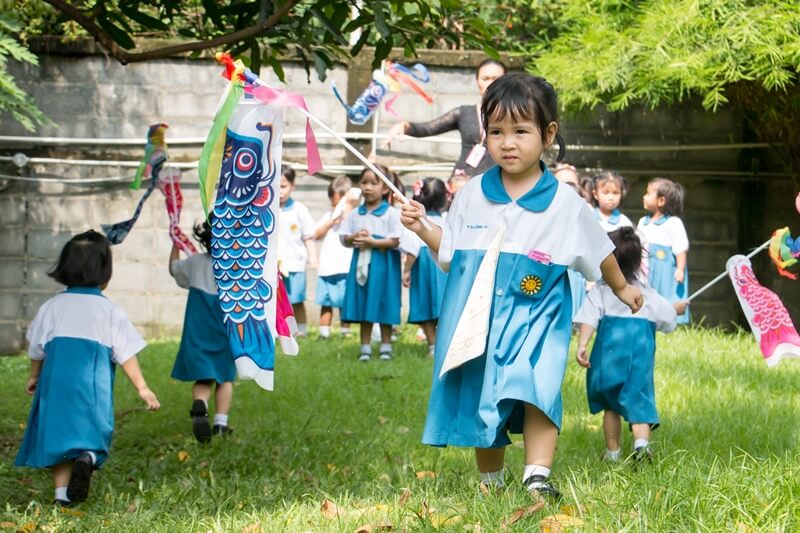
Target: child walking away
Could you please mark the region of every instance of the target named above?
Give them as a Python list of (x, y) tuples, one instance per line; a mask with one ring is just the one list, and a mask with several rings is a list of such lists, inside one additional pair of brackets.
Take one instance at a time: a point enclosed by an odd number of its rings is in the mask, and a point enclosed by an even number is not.
[[(338, 177), (329, 184), (328, 195), (331, 205), (331, 211), (325, 213), (319, 222), (313, 235), (313, 239), (321, 242), (317, 284), (315, 298), (315, 302), (321, 306), (319, 334), (322, 339), (330, 338), (333, 309), (342, 309), (346, 287), (346, 280), (353, 254), (352, 249), (344, 247), (341, 242), (339, 232), (343, 221), (357, 205), (359, 197), (350, 192), (352, 188), (352, 181), (346, 177)], [(342, 322), (341, 336), (348, 336), (350, 332), (349, 324)]]
[[(380, 324), (381, 341), (379, 355), (381, 360), (390, 360), (392, 356), (391, 334), (393, 325), (400, 323), (401, 294), (401, 277), (400, 254), (398, 248), (402, 230), (398, 210), (390, 206), (388, 199), (391, 191), (370, 169), (364, 169), (360, 176), (359, 185), (362, 191), (363, 203), (346, 218), (340, 230), (342, 245), (355, 248), (346, 283), (346, 290), (342, 321), (360, 323), (360, 345), (359, 360), (365, 362), (370, 360), (372, 354), (370, 340), (373, 322)], [(381, 165), (376, 165), (386, 176), (390, 171)]]
[[(606, 446), (603, 458), (608, 461), (618, 461), (621, 456), (621, 416), (630, 424), (634, 439), (633, 456), (636, 460), (651, 459), (650, 433), (659, 423), (655, 400), (654, 383), (655, 336), (656, 330), (668, 333), (676, 328), (676, 313), (682, 313), (687, 305), (686, 301), (670, 303), (653, 289), (642, 286), (637, 277), (642, 262), (642, 250), (640, 241), (632, 227), (624, 227), (608, 234), (616, 247), (614, 254), (626, 280), (632, 285), (639, 287), (644, 297), (644, 307), (635, 315), (616, 298), (607, 284), (600, 282), (590, 291), (587, 300), (574, 319), (580, 328), (577, 356), (578, 363), (587, 369), (587, 392), (589, 407), (592, 415), (604, 410), (604, 431)], [(596, 329), (597, 336), (589, 359), (587, 345)]]
[[(200, 443), (208, 442), (213, 434), (222, 435), (230, 432), (228, 416), (232, 402), (233, 388), (236, 372), (234, 359), (223, 323), (223, 317), (217, 293), (211, 258), (208, 252), (211, 247), (211, 225), (214, 221), (210, 219), (194, 227), (195, 238), (206, 249), (207, 253), (195, 254), (183, 260), (179, 260), (179, 249), (174, 245), (170, 254), (169, 271), (179, 286), (188, 290), (182, 337), (178, 353), (171, 374), (172, 378), (181, 381), (194, 382), (192, 393), (193, 402), (190, 412), (193, 434)], [(216, 384), (213, 430), (209, 420), (208, 406), (214, 384)]]
[[(679, 217), (683, 212), (684, 190), (681, 185), (664, 178), (655, 178), (649, 182), (643, 200), (643, 207), (649, 214), (639, 220), (637, 230), (648, 247), (648, 285), (672, 303), (689, 297), (687, 259), (689, 244), (688, 238), (684, 225)], [(688, 307), (677, 319), (678, 324), (687, 324), (690, 320), (690, 313)]]
[(279, 269), (284, 278), (287, 292), (297, 322), (298, 336), (305, 337), (307, 330), (307, 321), (304, 303), (306, 296), (306, 269), (308, 264), (316, 270), (317, 264), (316, 251), (312, 242), (314, 230), (314, 222), (306, 206), (290, 197), (295, 189), (296, 172), (288, 165), (282, 165), (281, 170), (280, 195), (280, 208), (278, 240)]
[(114, 425), (113, 387), (116, 365), (120, 365), (149, 410), (159, 409), (160, 405), (155, 394), (148, 388), (135, 355), (147, 345), (122, 310), (105, 298), (101, 292), (108, 285), (112, 272), (112, 258), (109, 240), (93, 230), (72, 237), (62, 250), (57, 265), (48, 275), (68, 288), (41, 305), (27, 332), (32, 370), (25, 391), (34, 396), (24, 436), (15, 462), (16, 466), (51, 467), (55, 490), (55, 503), (64, 506), (87, 500), (92, 472), (103, 465), (108, 456)]
[[(403, 234), (400, 247), (406, 254), (403, 277), (403, 285), (409, 288), (410, 309), (407, 322), (421, 325), (429, 346), (429, 355), (433, 356), (437, 325), (446, 281), (446, 276), (436, 262), (425, 243), (413, 232), (406, 230)], [(414, 200), (423, 205), (431, 222), (440, 226), (444, 224), (442, 216), (443, 210), (447, 207), (448, 193), (445, 183), (437, 178), (427, 178), (414, 183)]]
[(589, 207), (569, 186), (559, 183), (541, 160), (543, 152), (557, 140), (563, 156), (563, 142), (558, 133), (556, 92), (545, 79), (515, 72), (501, 77), (489, 87), (482, 102), (482, 117), (486, 129), (489, 154), (498, 165), (470, 180), (458, 194), (442, 226), (427, 231), (420, 221), (426, 211), (418, 201), (402, 207), (402, 222), (423, 239), (449, 272), (436, 340), (434, 374), (423, 442), (436, 446), (474, 446), (481, 482), (487, 489), (504, 485), (504, 447), (511, 443), (506, 430), (523, 434), (525, 451), (524, 486), (533, 496), (558, 498), (560, 494), (549, 479), (562, 417), (561, 387), (565, 371), (572, 325), (572, 311), (567, 269), (573, 267), (592, 281), (602, 276), (615, 293), (634, 313), (642, 306), (641, 290), (627, 283), (612, 254), (613, 246)]
[(629, 218), (620, 212), (618, 208), (627, 193), (627, 183), (622, 176), (607, 171), (595, 176), (592, 181), (592, 200), (595, 210), (595, 214), (601, 225), (608, 233), (622, 227), (632, 227), (633, 225)]

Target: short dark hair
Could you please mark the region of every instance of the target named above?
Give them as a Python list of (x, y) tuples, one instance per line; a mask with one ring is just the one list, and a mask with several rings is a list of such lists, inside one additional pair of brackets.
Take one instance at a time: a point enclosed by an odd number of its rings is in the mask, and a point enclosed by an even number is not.
[(207, 219), (198, 224), (194, 225), (193, 230), (194, 238), (204, 247), (207, 252), (211, 251), (212, 228), (214, 220), (214, 215), (210, 212)]
[[(606, 182), (613, 182), (617, 184), (620, 190), (621, 196), (621, 200), (626, 197), (628, 190), (627, 180), (622, 176), (611, 171), (604, 171), (592, 177), (592, 191), (595, 191), (601, 185)], [(591, 202), (596, 208), (599, 204), (592, 194), (591, 197)]]
[(109, 240), (103, 235), (93, 230), (89, 230), (73, 237), (62, 248), (57, 265), (47, 274), (54, 280), (68, 287), (101, 287), (107, 284), (111, 278), (112, 272), (112, 254)]
[(340, 176), (335, 179), (329, 183), (328, 190), (327, 194), (329, 199), (333, 198), (334, 194), (339, 194), (339, 196), (343, 196), (345, 194), (353, 187), (352, 180), (345, 176)]
[[(397, 174), (389, 170), (389, 168), (384, 165), (376, 163), (372, 164), (399, 189), (403, 194), (405, 187)], [(369, 167), (364, 167), (359, 175), (359, 183), (367, 172), (372, 172), (381, 183), (385, 183)], [(391, 200), (392, 192), (387, 185), (387, 193), (384, 194), (384, 199), (388, 201)]]
[(487, 58), (480, 62), (476, 70), (475, 76), (478, 78), (482, 68), (489, 65), (494, 65), (498, 66), (502, 68), (504, 73), (507, 72), (507, 68), (501, 61), (490, 58)]
[(296, 176), (296, 172), (291, 166), (286, 164), (281, 164), (281, 175), (287, 179), (291, 184), (295, 183)]
[(663, 210), (664, 214), (675, 216), (681, 216), (683, 209), (684, 197), (685, 195), (683, 186), (666, 178), (657, 177), (651, 180), (648, 184), (657, 186), (656, 192), (658, 198), (665, 197), (665, 204)]
[(633, 227), (625, 226), (607, 234), (615, 246), (614, 256), (626, 281), (632, 283), (637, 280), (637, 275), (640, 270), (642, 259), (642, 247), (641, 242)]
[[(513, 120), (532, 120), (537, 126), (543, 141), (546, 127), (552, 122), (558, 123), (558, 108), (557, 95), (552, 85), (543, 78), (524, 73), (508, 73), (495, 80), (487, 89), (481, 104), (481, 112), (484, 129), (488, 131), (488, 123), (490, 118), (502, 119), (509, 114)], [(561, 162), (565, 153), (565, 145), (562, 137), (557, 131), (555, 140), (559, 148), (556, 160)]]
[(417, 182), (414, 187), (415, 191), (414, 200), (422, 204), (428, 212), (432, 211), (441, 213), (447, 207), (448, 199), (448, 190), (446, 184), (438, 178), (429, 177)]

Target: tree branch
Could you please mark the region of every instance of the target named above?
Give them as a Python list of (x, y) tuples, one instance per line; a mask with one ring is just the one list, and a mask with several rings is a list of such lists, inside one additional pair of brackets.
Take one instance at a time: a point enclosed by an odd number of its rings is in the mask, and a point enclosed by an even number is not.
[(197, 41), (164, 47), (137, 53), (132, 53), (121, 47), (101, 28), (79, 10), (64, 0), (44, 0), (49, 4), (85, 29), (113, 57), (124, 65), (129, 63), (138, 62), (167, 57), (182, 53), (218, 47), (252, 38), (265, 32), (278, 24), (301, 0), (288, 0), (267, 19), (253, 26), (209, 40)]

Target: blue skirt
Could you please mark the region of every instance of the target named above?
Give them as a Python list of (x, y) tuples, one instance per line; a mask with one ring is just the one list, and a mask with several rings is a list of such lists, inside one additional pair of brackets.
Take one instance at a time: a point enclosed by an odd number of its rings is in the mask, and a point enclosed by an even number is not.
[(115, 366), (112, 361), (110, 348), (90, 340), (57, 336), (45, 346), (46, 355), (34, 396), (24, 436), (15, 462), (16, 466), (49, 467), (74, 459), (86, 450), (96, 453), (98, 466), (103, 464), (108, 457), (114, 426), (113, 389), (115, 374)]
[(190, 287), (186, 307), (183, 332), (179, 349), (171, 374), (172, 378), (182, 381), (212, 380), (220, 383), (236, 380), (236, 368), (228, 337), (223, 324), (223, 318), (218, 297)]
[(582, 306), (586, 298), (587, 291), (586, 290), (586, 279), (580, 272), (570, 269), (567, 270), (567, 271), (572, 299), (572, 317), (573, 319)]
[(329, 276), (321, 276), (318, 278), (315, 297), (315, 301), (318, 305), (326, 307), (339, 308), (343, 306), (345, 297), (347, 274), (337, 274)]
[(426, 246), (421, 248), (411, 272), (411, 285), (409, 291), (410, 306), (408, 323), (417, 324), (433, 320), (438, 320), (442, 303), (447, 276), (440, 268), (430, 253), (429, 248)]
[(655, 324), (645, 319), (629, 317), (614, 317), (606, 316), (600, 322), (590, 360), (591, 365), (587, 372), (587, 396), (591, 413), (609, 410), (619, 414), (630, 423), (648, 423), (654, 429), (658, 426), (659, 420), (655, 402), (654, 381), (655, 337)]
[[(676, 269), (676, 258), (670, 247), (654, 244), (649, 245), (649, 259), (648, 263), (649, 269), (648, 281), (650, 286), (671, 303), (688, 298), (689, 294), (689, 287), (688, 266), (684, 272), (684, 283), (678, 284), (673, 277)], [(677, 324), (687, 324), (690, 320), (690, 312), (688, 306), (685, 312), (677, 317)]]
[(304, 302), (306, 298), (306, 272), (290, 272), (284, 279), (285, 284), (288, 295), (289, 301), (292, 304), (299, 304)]
[(359, 285), (356, 280), (356, 272), (358, 257), (361, 251), (357, 248), (353, 253), (350, 270), (347, 276), (345, 300), (342, 312), (342, 320), (346, 322), (364, 322), (396, 325), (400, 323), (401, 299), (401, 277), (400, 254), (397, 249), (381, 250), (372, 248), (368, 277), (365, 285)]

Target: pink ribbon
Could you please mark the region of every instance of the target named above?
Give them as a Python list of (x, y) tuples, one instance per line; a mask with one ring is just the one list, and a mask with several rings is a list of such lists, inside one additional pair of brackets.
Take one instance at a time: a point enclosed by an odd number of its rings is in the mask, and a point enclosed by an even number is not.
[[(299, 94), (290, 92), (261, 85), (255, 86), (246, 86), (244, 90), (266, 104), (273, 104), (296, 108), (309, 113), (305, 99)], [(323, 169), (315, 136), (309, 120), (307, 117), (306, 124), (306, 141), (308, 174), (313, 174)]]
[(165, 197), (166, 208), (170, 222), (169, 227), (170, 238), (176, 246), (188, 255), (192, 255), (198, 252), (192, 243), (182, 231), (180, 227), (180, 215), (183, 204), (183, 199), (179, 181), (180, 174), (175, 175), (167, 174), (158, 181), (158, 185)]

